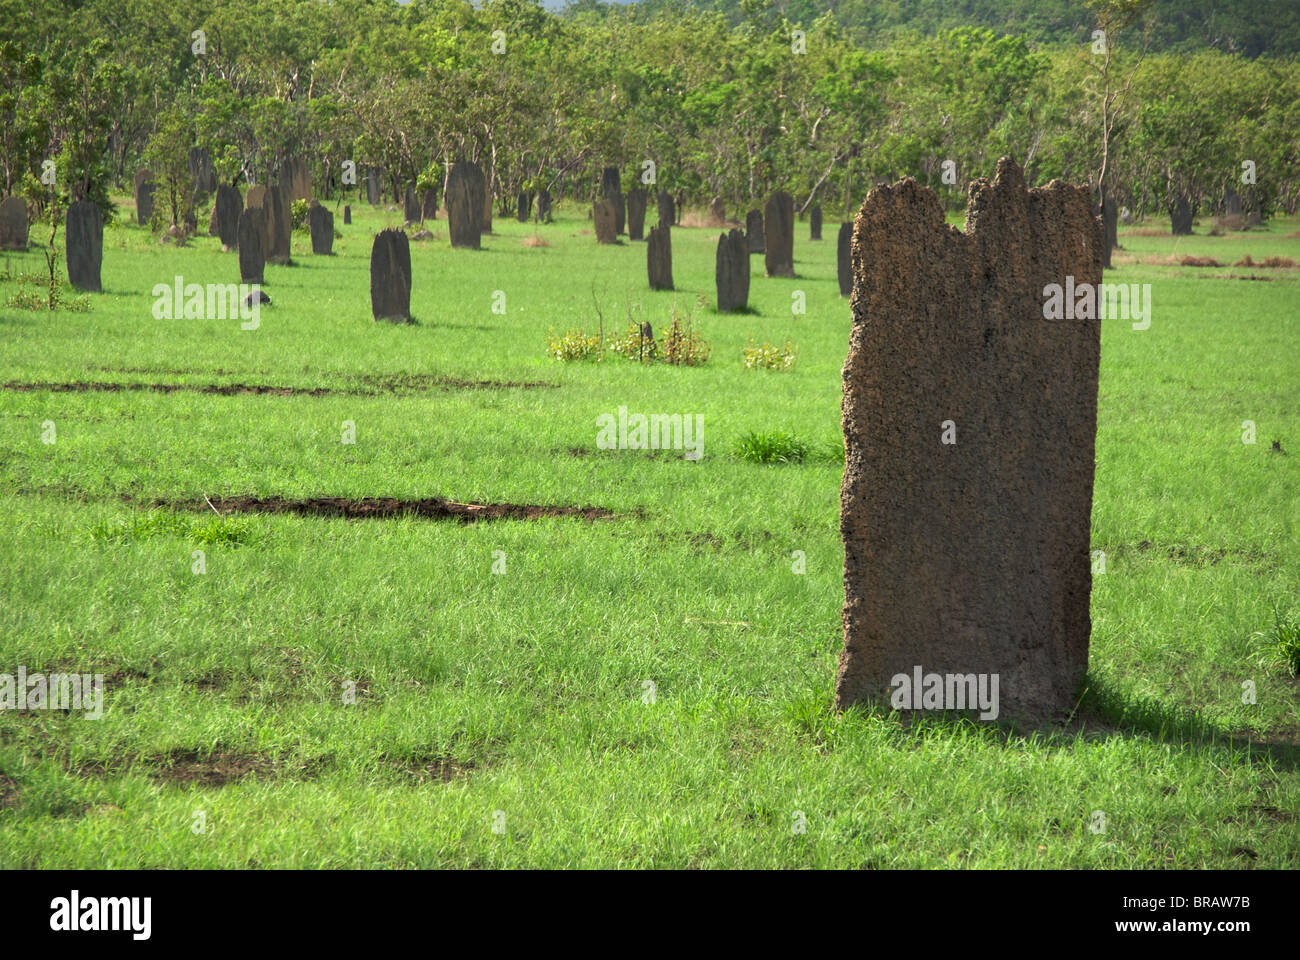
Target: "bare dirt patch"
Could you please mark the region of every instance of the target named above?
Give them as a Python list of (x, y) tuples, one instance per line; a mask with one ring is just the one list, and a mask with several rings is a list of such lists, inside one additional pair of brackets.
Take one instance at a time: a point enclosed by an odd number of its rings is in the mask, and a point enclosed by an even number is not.
[(431, 782), (449, 782), (467, 777), (476, 766), (473, 762), (452, 760), (444, 757), (419, 756), (408, 758), (386, 758), (385, 765), (409, 775), (416, 784)]
[(17, 806), (19, 786), (15, 779), (3, 773), (0, 773), (0, 809), (3, 809)]
[[(206, 754), (194, 749), (184, 748), (135, 758), (134, 770), (160, 782), (185, 786), (218, 787), (251, 778), (260, 779), (287, 777), (306, 779), (318, 775), (327, 764), (324, 758), (301, 762), (277, 760), (266, 754), (242, 752), (219, 748)], [(113, 772), (105, 763), (89, 762), (72, 767), (79, 774), (103, 779)]]
[(196, 501), (153, 500), (150, 506), (203, 511), (215, 509), (220, 513), (261, 513), (340, 517), (348, 519), (385, 519), (402, 516), (417, 516), (433, 519), (467, 522), (496, 519), (537, 519), (545, 517), (575, 516), (588, 521), (613, 517), (615, 513), (604, 508), (500, 503), (491, 504), (463, 503), (437, 498), (406, 500), (394, 498), (360, 498), (322, 497), (299, 499), (244, 497), (206, 498)]
[(193, 784), (201, 786), (220, 786), (252, 776), (265, 777), (274, 773), (278, 764), (267, 758), (259, 755), (217, 751), (205, 756), (194, 750), (174, 750), (164, 754), (147, 757), (149, 762), (158, 764), (158, 771), (152, 775), (163, 781), (182, 785)]
[(413, 392), (437, 389), (446, 391), (460, 389), (524, 389), (557, 388), (558, 384), (542, 381), (520, 381), (470, 380), (430, 374), (363, 375), (358, 378), (359, 382), (378, 391), (389, 392)]
[(565, 450), (557, 450), (556, 453), (563, 453), (576, 458), (607, 458), (611, 460), (618, 458), (624, 458), (630, 455), (655, 460), (681, 460), (686, 462), (683, 450), (666, 448), (660, 449), (626, 450), (572, 447)]
[(160, 393), (193, 392), (225, 396), (242, 395), (301, 396), (354, 395), (480, 389), (522, 389), (555, 388), (557, 384), (535, 381), (472, 380), (425, 374), (395, 374), (380, 376), (362, 376), (356, 379), (360, 386), (351, 388), (306, 387), (246, 383), (218, 384), (130, 383), (102, 381), (45, 382), (8, 381), (0, 389), (19, 392), (154, 392)]
[(128, 680), (152, 682), (153, 678), (149, 673), (131, 667), (114, 667), (112, 672), (105, 674), (105, 684), (120, 684)]
[(1199, 275), (1203, 279), (1231, 279), (1255, 281), (1272, 281), (1279, 278), (1274, 277), (1249, 274), (1216, 274), (1214, 275)]
[[(312, 779), (338, 766), (337, 757), (321, 756), (309, 760), (291, 759), (276, 759), (267, 754), (218, 749), (207, 754), (191, 748), (178, 748), (159, 754), (137, 756), (126, 761), (122, 769), (130, 769), (160, 783), (215, 788), (247, 780), (293, 779), (298, 780)], [(434, 782), (446, 783), (465, 778), (477, 767), (474, 762), (427, 755), (419, 755), (412, 757), (387, 757), (382, 760), (383, 767), (406, 775), (415, 784)], [(100, 762), (89, 762), (71, 767), (80, 775), (104, 778), (118, 771)], [(5, 777), (0, 774), (0, 792), (4, 787)]]
[(1203, 545), (1157, 545), (1146, 539), (1134, 545), (1120, 543), (1112, 554), (1117, 557), (1123, 556), (1131, 546), (1144, 553), (1153, 551), (1176, 563), (1199, 568), (1215, 566), (1224, 561), (1235, 561), (1248, 566), (1275, 567), (1278, 561), (1277, 554), (1250, 549), (1232, 549), (1224, 547), (1215, 548)]
[(743, 229), (745, 225), (738, 220), (731, 218), (720, 220), (706, 211), (689, 211), (680, 216), (676, 226), (684, 228), (732, 229)]
[(1209, 257), (1183, 256), (1178, 263), (1182, 266), (1201, 267), (1218, 267), (1223, 266), (1219, 262)]
[(214, 670), (203, 674), (186, 682), (193, 685), (197, 692), (214, 692), (224, 690), (230, 683), (230, 675), (222, 670)]
[(221, 395), (256, 394), (285, 396), (298, 395), (321, 396), (336, 392), (327, 388), (302, 388), (268, 385), (234, 384), (178, 384), (99, 382), (31, 382), (9, 381), (1, 389), (20, 392), (121, 392), (142, 391), (163, 393), (184, 392), (195, 392)]
[(209, 370), (194, 368), (175, 368), (136, 366), (105, 366), (101, 365), (87, 368), (102, 372), (134, 375), (197, 376), (235, 376), (240, 375), (271, 376), (271, 371), (237, 371), (218, 368)]

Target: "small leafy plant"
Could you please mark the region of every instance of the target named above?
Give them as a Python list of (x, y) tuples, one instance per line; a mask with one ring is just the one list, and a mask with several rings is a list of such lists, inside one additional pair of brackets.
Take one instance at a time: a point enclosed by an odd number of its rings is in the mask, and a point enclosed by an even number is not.
[[(42, 273), (11, 273), (7, 260), (4, 273), (0, 277), (0, 281), (17, 283), (20, 288), (5, 299), (5, 306), (13, 309), (82, 312), (90, 310), (89, 296), (83, 295), (77, 296), (68, 282), (62, 279), (59, 268), (60, 258), (57, 236), (64, 209), (59, 197), (52, 190), (47, 213), (51, 228), (49, 242), (41, 248), (46, 264), (46, 271)], [(23, 289), (31, 286), (38, 289)]]
[(674, 307), (672, 323), (664, 334), (663, 343), (663, 359), (670, 364), (693, 366), (705, 363), (711, 351), (711, 345), (693, 327), (693, 314), (682, 314)]
[(603, 316), (597, 303), (597, 313), (600, 319), (599, 333), (589, 334), (582, 328), (571, 328), (562, 336), (557, 336), (554, 328), (548, 330), (547, 350), (551, 357), (559, 361), (587, 360), (604, 361), (606, 351), (637, 362), (663, 361), (671, 364), (692, 366), (706, 363), (712, 347), (692, 326), (692, 314), (683, 314), (674, 306), (672, 321), (660, 340), (656, 340), (651, 324), (639, 322), (639, 312), (628, 306), (627, 325), (622, 334), (605, 339)]
[(745, 369), (765, 369), (788, 370), (793, 368), (796, 362), (798, 349), (788, 338), (781, 348), (766, 342), (758, 346), (751, 335), (741, 355)]
[(601, 360), (603, 352), (602, 339), (599, 334), (587, 334), (582, 329), (572, 328), (558, 337), (553, 327), (548, 332), (548, 354), (554, 359), (563, 362), (593, 360)]
[(643, 325), (634, 320), (630, 320), (628, 325), (621, 337), (611, 340), (608, 347), (610, 351), (632, 360), (640, 362), (651, 362), (659, 357), (659, 346), (654, 337), (652, 328), (648, 325)]

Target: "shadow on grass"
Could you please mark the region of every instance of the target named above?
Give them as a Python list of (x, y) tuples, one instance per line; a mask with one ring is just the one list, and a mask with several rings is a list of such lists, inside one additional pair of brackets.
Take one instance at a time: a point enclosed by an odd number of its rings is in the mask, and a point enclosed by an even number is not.
[(1280, 735), (1256, 735), (1228, 730), (1208, 719), (1194, 709), (1148, 696), (1127, 693), (1102, 679), (1089, 676), (1073, 721), (1081, 727), (1091, 723), (1124, 735), (1145, 735), (1161, 742), (1173, 742), (1193, 746), (1207, 746), (1260, 755), (1289, 770), (1300, 768), (1300, 743)]
[(1220, 751), (1235, 759), (1263, 760), (1289, 772), (1300, 768), (1300, 743), (1281, 735), (1259, 736), (1227, 730), (1188, 707), (1145, 696), (1129, 694), (1100, 679), (1090, 676), (1072, 714), (1034, 723), (1011, 717), (983, 722), (976, 711), (901, 712), (891, 708), (884, 699), (856, 704), (836, 713), (831, 705), (832, 697), (827, 690), (786, 703), (785, 716), (820, 746), (832, 747), (839, 738), (872, 724), (887, 724), (897, 736), (918, 741), (933, 736), (951, 736), (995, 742), (1009, 748), (1023, 745), (1062, 746), (1079, 739), (1102, 740), (1118, 736)]

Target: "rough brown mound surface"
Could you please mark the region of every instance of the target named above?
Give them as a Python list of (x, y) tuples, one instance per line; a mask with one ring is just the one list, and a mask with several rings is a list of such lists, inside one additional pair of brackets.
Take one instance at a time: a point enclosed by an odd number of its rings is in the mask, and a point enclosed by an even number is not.
[[(1026, 190), (1020, 168), (1004, 157), (992, 183), (981, 178), (969, 187), (966, 234), (947, 226), (936, 194), (909, 179), (870, 191), (857, 217), (852, 241), (853, 325), (843, 376), (843, 428), (847, 447), (840, 522), (845, 554), (844, 646), (837, 676), (837, 706), (888, 694), (893, 676), (921, 666), (927, 674), (998, 674), (1001, 714), (1035, 718), (1069, 709), (1088, 658), (1090, 573), (1089, 540), (1094, 461), (1100, 326), (1096, 320), (1044, 320), (1044, 286), (1100, 282), (1103, 234), (1086, 189), (1054, 181), (1045, 188)], [(957, 443), (943, 445), (941, 423), (954, 421)]]
[(315, 516), (332, 516), (353, 519), (380, 519), (411, 515), (435, 519), (450, 519), (466, 522), (495, 519), (535, 519), (545, 517), (574, 516), (589, 520), (613, 517), (613, 512), (603, 508), (499, 503), (491, 504), (460, 503), (439, 498), (408, 500), (393, 498), (369, 498), (353, 499), (334, 497), (321, 497), (301, 499), (235, 497), (193, 501), (153, 501), (152, 506), (196, 510), (216, 509), (220, 513), (288, 513)]

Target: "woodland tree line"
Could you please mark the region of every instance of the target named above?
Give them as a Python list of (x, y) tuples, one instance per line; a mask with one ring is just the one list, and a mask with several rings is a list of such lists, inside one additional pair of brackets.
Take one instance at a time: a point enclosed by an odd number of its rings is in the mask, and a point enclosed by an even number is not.
[[(526, 0), (491, 0), (478, 8), (462, 0), (417, 0), (404, 6), (385, 0), (216, 0), (98, 0), (18, 6), (6, 0), (0, 46), (0, 193), (24, 195), (39, 210), (51, 199), (93, 198), (111, 216), (110, 191), (128, 190), (136, 168), (147, 164), (161, 185), (184, 183), (189, 148), (206, 148), (220, 183), (265, 183), (291, 158), (306, 159), (318, 186), (339, 189), (345, 160), (356, 164), (358, 186), (367, 168), (379, 166), (395, 200), (408, 183), (440, 189), (450, 164), (464, 158), (480, 163), (503, 215), (524, 191), (587, 199), (597, 192), (602, 168), (617, 165), (626, 185), (644, 176), (652, 160), (655, 188), (700, 205), (715, 196), (744, 208), (779, 188), (793, 193), (798, 209), (817, 202), (830, 213), (853, 210), (873, 183), (911, 175), (933, 187), (954, 207), (964, 203), (965, 185), (1008, 153), (1024, 165), (1028, 181), (1100, 182), (1136, 214), (1164, 214), (1182, 197), (1203, 211), (1221, 208), (1233, 188), (1247, 211), (1295, 213), (1300, 185), (1300, 65), (1295, 58), (1159, 48), (1142, 0), (1103, 0), (1089, 8), (1094, 23), (1108, 27), (1104, 55), (1091, 33), (1069, 29), (1053, 44), (975, 27), (903, 35), (866, 47), (831, 12), (798, 24), (758, 0), (741, 19), (687, 5), (572, 8), (558, 15)], [(54, 184), (41, 181), (53, 160)]]

